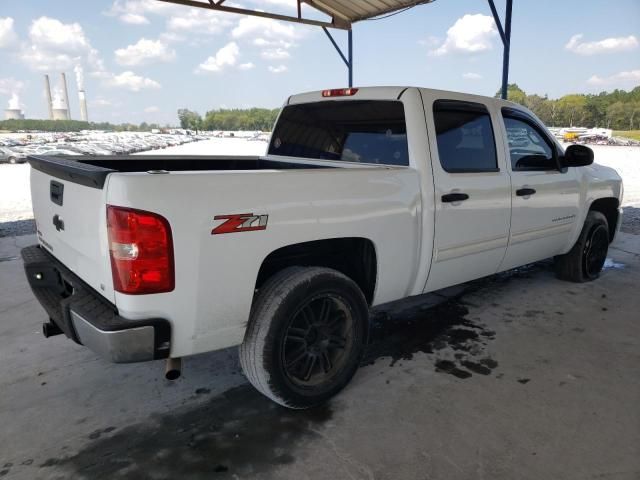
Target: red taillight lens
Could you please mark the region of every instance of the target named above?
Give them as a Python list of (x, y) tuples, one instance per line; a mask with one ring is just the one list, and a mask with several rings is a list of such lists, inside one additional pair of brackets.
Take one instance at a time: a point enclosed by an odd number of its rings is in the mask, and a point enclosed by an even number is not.
[(143, 294), (160, 293), (172, 291), (175, 285), (175, 280), (172, 237), (170, 225), (164, 217), (150, 212), (113, 206), (107, 206), (107, 221), (110, 255), (114, 288), (118, 292), (129, 294)]
[(344, 88), (342, 89), (330, 89), (322, 91), (322, 96), (325, 97), (352, 96), (358, 92), (358, 88)]

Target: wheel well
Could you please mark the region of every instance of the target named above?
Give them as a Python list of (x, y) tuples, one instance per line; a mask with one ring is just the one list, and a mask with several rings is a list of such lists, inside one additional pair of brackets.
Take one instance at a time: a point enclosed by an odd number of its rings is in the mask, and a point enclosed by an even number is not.
[(327, 239), (300, 243), (286, 246), (274, 251), (267, 256), (260, 267), (256, 283), (256, 289), (259, 289), (266, 280), (279, 271), (289, 266), (321, 266), (335, 269), (352, 279), (361, 289), (368, 303), (372, 304), (377, 276), (377, 259), (374, 245), (369, 239), (357, 238), (347, 238)]
[(597, 211), (601, 213), (606, 217), (609, 227), (609, 233), (610, 241), (613, 241), (615, 233), (615, 228), (617, 224), (619, 213), (618, 211), (619, 203), (618, 199), (614, 198), (603, 198), (594, 201), (591, 205), (589, 211)]

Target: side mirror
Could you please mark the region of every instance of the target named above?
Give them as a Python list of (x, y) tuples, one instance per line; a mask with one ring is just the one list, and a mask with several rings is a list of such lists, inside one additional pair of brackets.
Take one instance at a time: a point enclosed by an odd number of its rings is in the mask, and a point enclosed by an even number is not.
[(583, 145), (571, 145), (566, 150), (564, 156), (560, 160), (563, 167), (578, 167), (591, 165), (594, 160), (594, 153), (590, 148)]

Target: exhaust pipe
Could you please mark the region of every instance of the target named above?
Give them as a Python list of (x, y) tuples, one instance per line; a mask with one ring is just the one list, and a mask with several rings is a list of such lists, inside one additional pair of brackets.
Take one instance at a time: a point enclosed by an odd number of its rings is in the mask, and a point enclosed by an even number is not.
[(56, 324), (50, 321), (50, 322), (43, 323), (42, 327), (42, 331), (45, 338), (47, 338), (58, 335), (62, 334), (63, 332)]
[(165, 378), (168, 380), (176, 380), (181, 376), (182, 360), (181, 358), (168, 358), (166, 363), (165, 374)]

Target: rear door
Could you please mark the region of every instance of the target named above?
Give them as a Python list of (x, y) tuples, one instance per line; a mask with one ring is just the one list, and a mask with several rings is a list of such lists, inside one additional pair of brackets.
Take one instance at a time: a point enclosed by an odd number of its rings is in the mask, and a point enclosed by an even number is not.
[(505, 164), (504, 151), (492, 113), (491, 102), (476, 96), (471, 102), (468, 96), (449, 95), (443, 99), (434, 92), (422, 91), (428, 125), (435, 194), (435, 234), (432, 264), (425, 290), (431, 291), (495, 273), (504, 257), (508, 241), (511, 204), (511, 191), (510, 178)]
[(507, 150), (513, 185), (511, 231), (508, 252), (499, 270), (505, 270), (553, 256), (562, 253), (567, 248), (578, 217), (579, 209), (579, 185), (576, 175), (575, 169), (559, 169), (557, 159), (561, 148), (551, 137), (539, 121), (524, 111), (511, 108), (502, 108), (501, 113), (503, 119), (501, 127), (505, 129), (505, 137), (508, 141)]
[(31, 194), (39, 244), (95, 290), (113, 302), (114, 298), (110, 268), (106, 227), (105, 185), (85, 177), (97, 167), (52, 157), (50, 163), (30, 158), (31, 168)]

